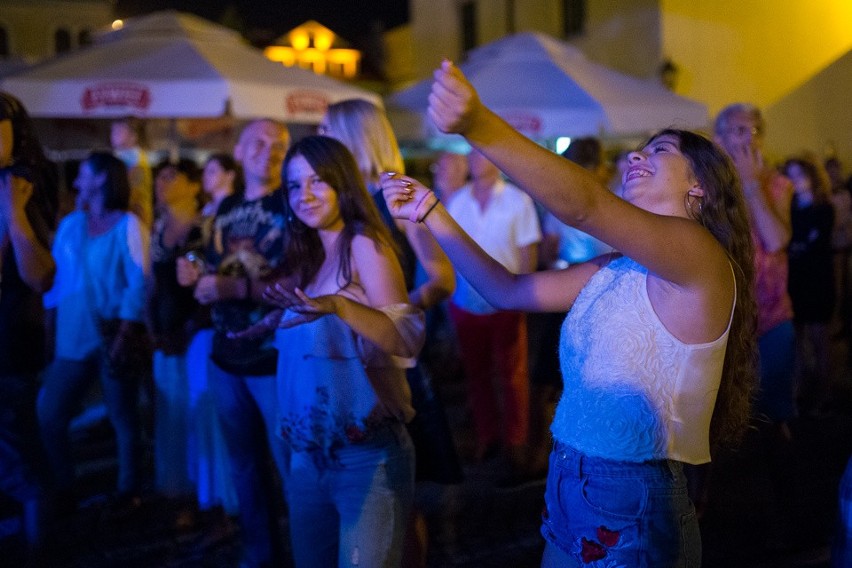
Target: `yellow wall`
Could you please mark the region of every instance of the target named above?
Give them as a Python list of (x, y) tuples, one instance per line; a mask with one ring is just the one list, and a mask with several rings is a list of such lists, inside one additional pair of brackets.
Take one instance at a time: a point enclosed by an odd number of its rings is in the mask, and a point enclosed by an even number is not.
[(814, 75), (852, 47), (852, 3), (848, 0), (735, 0), (702, 1), (687, 0), (661, 0), (662, 16), (663, 54), (671, 58), (681, 69), (677, 93), (706, 102), (712, 115), (726, 104), (733, 101), (748, 101), (763, 107), (769, 106)]
[(644, 78), (650, 78), (655, 76), (661, 60), (661, 17), (659, 7), (659, 0), (636, 0), (613, 2), (609, 0), (588, 0), (586, 6), (586, 17), (585, 32), (578, 37), (570, 38), (570, 42), (582, 50), (588, 58), (621, 72)]
[(64, 28), (73, 34), (72, 46), (77, 47), (77, 36), (82, 30), (94, 31), (109, 25), (113, 18), (114, 0), (0, 0), (0, 26), (5, 28), (9, 39), (10, 55), (24, 60), (30, 63), (55, 55), (54, 32), (59, 28)]

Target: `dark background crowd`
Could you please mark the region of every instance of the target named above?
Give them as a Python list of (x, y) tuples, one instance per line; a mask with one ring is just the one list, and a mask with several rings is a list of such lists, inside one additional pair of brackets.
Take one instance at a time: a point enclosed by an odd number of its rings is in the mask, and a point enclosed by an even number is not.
[[(246, 124), (232, 154), (212, 154), (202, 164), (187, 158), (150, 163), (140, 120), (115, 120), (108, 149), (94, 151), (79, 164), (72, 187), (59, 187), (55, 167), (46, 159), (24, 108), (12, 97), (0, 93), (0, 272), (0, 486), (5, 532), (0, 551), (16, 565), (75, 566), (159, 565), (226, 566), (288, 565), (287, 510), (279, 476), (291, 465), (273, 426), (277, 356), (268, 338), (229, 336), (260, 322), (269, 312), (263, 292), (281, 259), (273, 244), (290, 225), (282, 208), (281, 169), (290, 140), (286, 126), (270, 120)], [(740, 448), (714, 456), (713, 465), (689, 469), (690, 494), (704, 530), (706, 565), (829, 565), (831, 545), (835, 566), (849, 566), (850, 474), (842, 475), (852, 445), (849, 440), (852, 331), (852, 177), (836, 157), (805, 153), (770, 164), (761, 147), (766, 126), (757, 108), (739, 103), (721, 111), (710, 134), (731, 158), (743, 184), (754, 239), (761, 377), (749, 436)], [(417, 451), (418, 485), (404, 553), (405, 565), (536, 565), (542, 547), (535, 533), (506, 530), (505, 524), (536, 529), (551, 442), (548, 428), (563, 385), (555, 348), (564, 314), (527, 315), (493, 310), (463, 278), (445, 286), (441, 269), (430, 270), (414, 235), (400, 234), (412, 244), (412, 282), (432, 282), (434, 298), (411, 300), (426, 309), (426, 343), (420, 358), (422, 418), (410, 427)], [(499, 215), (470, 233), (490, 255), (516, 273), (570, 266), (613, 251), (607, 245), (564, 224), (529, 199), (513, 196), (498, 168), (475, 151), (466, 156), (446, 152), (435, 156), (428, 181), (460, 225), (479, 207)], [(618, 195), (626, 151), (588, 138), (574, 140), (563, 156), (590, 171)], [(390, 165), (377, 159), (372, 172), (357, 161), (368, 189)], [(332, 111), (319, 131), (348, 144)], [(84, 544), (68, 536), (85, 524), (98, 536)], [(483, 525), (495, 538), (474, 539), (469, 525)], [(752, 555), (722, 550), (724, 541), (754, 551)], [(361, 127), (369, 140), (394, 135)], [(145, 551), (160, 563), (138, 563)], [(518, 542), (513, 553), (498, 537)], [(752, 535), (733, 535), (731, 525)]]

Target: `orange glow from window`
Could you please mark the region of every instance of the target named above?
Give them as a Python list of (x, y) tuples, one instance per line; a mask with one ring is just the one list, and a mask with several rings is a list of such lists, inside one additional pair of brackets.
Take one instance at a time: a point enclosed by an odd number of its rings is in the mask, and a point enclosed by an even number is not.
[(273, 45), (266, 48), (263, 54), (270, 60), (280, 62), (286, 66), (298, 66), (322, 74), (327, 73), (338, 77), (351, 78), (357, 77), (361, 54), (358, 50), (332, 47), (335, 40), (335, 33), (316, 22), (307, 22), (287, 34), (287, 40), (291, 45)]

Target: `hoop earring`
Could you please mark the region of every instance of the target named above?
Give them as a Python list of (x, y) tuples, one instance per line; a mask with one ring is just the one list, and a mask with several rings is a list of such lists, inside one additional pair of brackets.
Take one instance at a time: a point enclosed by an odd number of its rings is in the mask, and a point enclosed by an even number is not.
[[(685, 206), (690, 215), (695, 219), (703, 223), (703, 219), (701, 218), (703, 211), (703, 196), (697, 196), (687, 193), (685, 197)], [(696, 211), (696, 204), (697, 206), (697, 214)]]

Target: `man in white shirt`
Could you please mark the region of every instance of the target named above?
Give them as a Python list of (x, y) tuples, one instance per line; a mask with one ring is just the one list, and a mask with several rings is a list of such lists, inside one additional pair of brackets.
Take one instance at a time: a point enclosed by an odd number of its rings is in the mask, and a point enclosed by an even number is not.
[[(475, 457), (479, 460), (491, 457), (502, 444), (514, 469), (512, 476), (519, 477), (523, 475), (529, 419), (529, 387), (527, 363), (527, 339), (525, 314), (495, 310), (457, 273), (457, 287), (450, 304), (450, 313), (458, 334), (462, 362), (468, 383), (469, 403), (472, 411), (477, 441)], [(515, 273), (533, 272), (537, 261), (537, 246), (542, 237), (533, 201), (516, 187), (502, 180), (499, 170), (475, 149), (469, 156), (471, 181), (454, 196), (448, 207), (449, 212), (460, 225), (489, 255)], [(502, 394), (498, 396), (493, 384), (495, 370), (499, 378)], [(502, 413), (497, 404), (501, 399), (503, 403)]]

